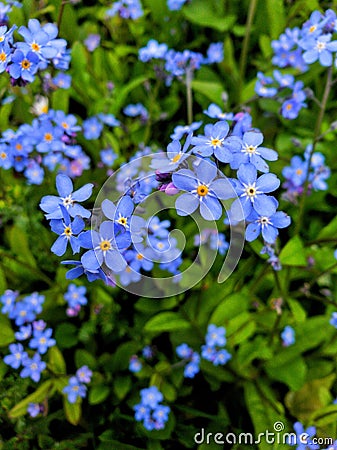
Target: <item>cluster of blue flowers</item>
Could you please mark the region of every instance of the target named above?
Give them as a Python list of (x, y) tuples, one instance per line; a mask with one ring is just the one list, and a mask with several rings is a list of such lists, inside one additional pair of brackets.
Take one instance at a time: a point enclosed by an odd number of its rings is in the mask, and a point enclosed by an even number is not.
[(283, 117), (287, 119), (293, 119), (297, 118), (299, 113), (302, 108), (307, 107), (305, 101), (307, 97), (305, 90), (303, 89), (304, 85), (302, 81), (295, 81), (295, 76), (288, 74), (283, 74), (276, 69), (273, 73), (273, 77), (264, 75), (262, 72), (258, 72), (257, 77), (258, 79), (255, 86), (255, 91), (260, 97), (275, 98), (282, 103), (280, 112)]
[[(218, 327), (214, 324), (210, 324), (207, 329), (207, 333), (205, 337), (205, 344), (201, 346), (201, 357), (210, 362), (215, 366), (224, 365), (231, 359), (231, 355), (224, 347), (226, 344), (226, 336), (225, 338), (226, 331), (224, 327)], [(200, 370), (200, 354), (194, 350), (185, 343), (183, 343), (176, 348), (176, 354), (187, 362), (184, 369), (184, 376), (187, 378), (193, 378)]]
[(119, 127), (120, 123), (113, 114), (105, 114), (101, 113), (97, 115), (90, 117), (83, 121), (83, 134), (86, 140), (94, 140), (99, 139), (103, 131), (104, 125), (111, 127)]
[(74, 376), (70, 377), (68, 385), (64, 387), (62, 392), (67, 395), (68, 402), (72, 404), (76, 402), (78, 398), (85, 398), (87, 389), (86, 384), (90, 383), (92, 375), (92, 372), (86, 365), (79, 368)]
[[(201, 53), (188, 50), (181, 52), (171, 49), (170, 50), (166, 44), (159, 44), (156, 40), (152, 39), (147, 44), (147, 45), (139, 50), (139, 57), (140, 61), (145, 62), (155, 60), (156, 62), (155, 70), (164, 78), (167, 86), (171, 84), (174, 77), (180, 78), (184, 77), (188, 73), (192, 76), (193, 72), (198, 69), (203, 65), (223, 62), (224, 52), (223, 43), (211, 43), (208, 49), (206, 58)], [(162, 62), (161, 66), (158, 64)]]
[[(324, 155), (318, 152), (315, 152), (311, 155), (313, 145), (309, 144), (304, 153), (304, 159), (297, 155), (291, 158), (291, 165), (283, 168), (282, 174), (286, 180), (282, 186), (286, 191), (282, 196), (287, 200), (296, 203), (298, 197), (302, 195), (306, 181), (308, 179), (308, 195), (313, 190), (317, 191), (321, 190), (323, 191), (329, 189), (326, 181), (330, 176), (331, 172), (328, 166), (325, 165), (325, 159)], [(310, 154), (312, 159), (309, 162)]]
[(208, 245), (211, 250), (217, 250), (220, 255), (224, 255), (229, 247), (229, 243), (227, 242), (225, 234), (220, 233), (216, 230), (210, 229), (204, 229), (199, 234), (195, 235), (194, 240), (194, 246), (198, 247), (201, 245)]
[(140, 390), (141, 402), (134, 406), (135, 416), (136, 421), (142, 422), (144, 427), (149, 431), (156, 430), (160, 430), (164, 428), (169, 416), (170, 411), (170, 407), (161, 404), (163, 399), (163, 395), (156, 386), (151, 386), (151, 387)]
[[(314, 11), (301, 28), (287, 28), (283, 34), (276, 40), (272, 41), (272, 46), (274, 51), (274, 55), (272, 59), (273, 64), (281, 68), (290, 67), (294, 67), (301, 73), (308, 70), (308, 65), (318, 62), (322, 67), (329, 67), (337, 64), (337, 40), (332, 40), (333, 36), (337, 31), (337, 18), (336, 14), (333, 10), (329, 9), (324, 14), (319, 11)], [(278, 71), (273, 72), (274, 77), (267, 76), (260, 72), (257, 74), (258, 79), (255, 88), (255, 92), (262, 97), (272, 97), (277, 99), (282, 103), (281, 112), (282, 116), (288, 119), (295, 119), (303, 107), (307, 107), (305, 101), (307, 96), (302, 81), (295, 81), (294, 75), (284, 74)]]
[(89, 168), (90, 160), (80, 145), (76, 144), (76, 138), (77, 132), (82, 129), (77, 123), (76, 117), (72, 114), (67, 115), (62, 111), (58, 111), (50, 110), (32, 121), (32, 125), (24, 124), (19, 127), (16, 132), (10, 129), (3, 132), (0, 139), (0, 167), (7, 170), (12, 168), (17, 172), (23, 173), (29, 184), (35, 184), (40, 185), (43, 181), (45, 175), (43, 167), (47, 168), (50, 171), (57, 169), (68, 174), (72, 177), (80, 176), (84, 170)]
[(8, 30), (7, 25), (0, 26), (0, 73), (7, 71), (10, 76), (12, 85), (24, 86), (28, 83), (33, 82), (38, 71), (44, 71), (51, 62), (56, 69), (65, 70), (69, 69), (70, 57), (70, 53), (66, 48), (68, 43), (63, 39), (57, 39), (58, 29), (56, 25), (49, 23), (42, 26), (37, 19), (30, 19), (28, 23), (28, 27), (22, 26), (18, 29), (18, 33), (24, 40), (24, 42), (14, 42), (14, 33), (18, 26), (14, 25)]
[(74, 317), (78, 315), (80, 311), (82, 306), (86, 305), (88, 301), (85, 295), (87, 290), (85, 286), (77, 286), (73, 283), (68, 286), (68, 291), (64, 294), (64, 298), (67, 303), (66, 315), (70, 317)]
[(117, 15), (124, 19), (128, 19), (135, 20), (143, 16), (144, 12), (143, 11), (142, 6), (139, 0), (120, 0), (114, 2), (112, 6), (106, 13), (106, 17), (113, 17)]
[[(46, 323), (42, 320), (36, 320), (36, 316), (42, 312), (42, 305), (45, 301), (45, 297), (35, 292), (18, 300), (19, 293), (11, 290), (6, 290), (4, 294), (0, 297), (0, 301), (3, 306), (1, 310), (2, 314), (7, 314), (9, 318), (15, 321), (15, 325), (20, 328), (15, 333), (15, 338), (20, 343), (13, 343), (9, 345), (10, 354), (5, 356), (3, 360), (8, 365), (15, 369), (22, 367), (20, 377), (25, 378), (30, 377), (34, 382), (38, 382), (41, 376), (41, 372), (46, 368), (46, 363), (41, 360), (41, 355), (44, 355), (50, 347), (54, 346), (57, 342), (52, 337), (52, 328), (46, 328)], [(29, 340), (27, 344), (29, 348), (36, 352), (27, 352), (21, 342)]]

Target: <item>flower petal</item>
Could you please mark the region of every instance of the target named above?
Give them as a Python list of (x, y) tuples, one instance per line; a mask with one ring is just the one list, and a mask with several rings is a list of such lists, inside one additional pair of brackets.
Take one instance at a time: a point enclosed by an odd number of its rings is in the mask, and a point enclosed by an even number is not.
[(175, 203), (175, 207), (179, 216), (186, 216), (192, 214), (197, 208), (199, 204), (199, 199), (198, 201), (197, 197), (192, 194), (188, 193), (184, 193), (178, 197)]

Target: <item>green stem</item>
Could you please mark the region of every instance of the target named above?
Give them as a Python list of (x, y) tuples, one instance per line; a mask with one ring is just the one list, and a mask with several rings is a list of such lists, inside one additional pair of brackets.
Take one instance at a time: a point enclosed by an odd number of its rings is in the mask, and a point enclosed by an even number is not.
[(257, 5), (257, 0), (251, 0), (249, 4), (248, 17), (247, 15), (246, 29), (245, 36), (243, 42), (239, 65), (239, 77), (240, 75), (239, 84), (239, 94), (241, 98), (241, 89), (244, 81), (246, 69), (248, 52), (251, 32), (254, 17)]
[(304, 187), (299, 208), (299, 214), (295, 231), (295, 234), (299, 234), (301, 229), (304, 216), (305, 206), (309, 185), (309, 178), (311, 167), (311, 162), (312, 156), (315, 150), (315, 147), (319, 139), (321, 132), (321, 128), (324, 116), (326, 109), (328, 98), (331, 90), (332, 82), (332, 65), (328, 70), (326, 82), (321, 103), (321, 105), (315, 126), (313, 140), (312, 148), (309, 154), (308, 159), (308, 164)]
[(192, 87), (192, 79), (193, 75), (192, 70), (188, 69), (187, 68), (186, 75), (186, 89), (187, 109), (187, 117), (188, 125), (190, 125), (193, 121), (193, 108)]
[(65, 7), (65, 6), (67, 2), (66, 2), (62, 0), (58, 16), (57, 21), (57, 27), (60, 32), (60, 28), (64, 11)]

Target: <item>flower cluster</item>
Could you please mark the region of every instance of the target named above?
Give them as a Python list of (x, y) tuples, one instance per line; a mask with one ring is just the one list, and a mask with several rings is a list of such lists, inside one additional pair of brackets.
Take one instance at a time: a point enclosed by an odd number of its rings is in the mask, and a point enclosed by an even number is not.
[(51, 110), (33, 120), (31, 125), (24, 124), (19, 127), (15, 133), (13, 130), (7, 130), (2, 133), (0, 140), (0, 167), (7, 170), (12, 168), (17, 172), (23, 173), (29, 184), (42, 184), (44, 177), (44, 171), (43, 167), (51, 171), (57, 169), (68, 174), (69, 176), (74, 177), (80, 176), (84, 170), (89, 168), (90, 161), (89, 157), (85, 154), (80, 145), (76, 144), (76, 138), (77, 132), (82, 129), (77, 123), (76, 117), (72, 114), (67, 115), (62, 111), (57, 111)]
[(308, 195), (313, 190), (317, 191), (321, 190), (323, 191), (329, 189), (326, 181), (330, 176), (331, 172), (328, 166), (325, 165), (325, 156), (319, 152), (312, 153), (312, 146), (310, 143), (306, 148), (304, 155), (304, 159), (297, 155), (291, 158), (291, 165), (283, 168), (282, 174), (286, 180), (282, 186), (286, 191), (282, 196), (287, 200), (296, 203), (297, 199), (303, 192), (306, 181), (308, 182)]
[[(222, 62), (224, 57), (224, 49), (222, 43), (211, 43), (208, 49), (206, 58), (201, 53), (188, 50), (181, 52), (168, 48), (166, 44), (159, 44), (156, 40), (152, 39), (147, 44), (147, 45), (139, 50), (139, 59), (143, 62), (147, 62), (155, 59), (157, 64), (156, 71), (159, 71), (165, 80), (167, 86), (171, 85), (173, 78), (175, 77), (180, 79), (188, 74), (191, 77), (194, 71), (200, 69), (201, 66), (216, 63)], [(162, 66), (157, 65), (162, 62)]]
[(66, 312), (67, 316), (72, 317), (77, 316), (82, 306), (87, 304), (87, 299), (85, 295), (86, 293), (86, 287), (82, 286), (77, 286), (73, 283), (68, 286), (68, 291), (64, 294), (64, 298), (66, 301), (68, 306)]
[(197, 248), (201, 245), (208, 245), (211, 250), (217, 250), (220, 255), (224, 255), (229, 247), (225, 234), (220, 233), (216, 230), (210, 229), (203, 229), (200, 234), (195, 235), (194, 240), (194, 244)]
[[(3, 306), (1, 310), (2, 314), (7, 314), (9, 318), (15, 321), (15, 325), (20, 328), (15, 333), (15, 337), (19, 343), (13, 343), (9, 345), (10, 354), (4, 357), (4, 362), (8, 365), (15, 369), (22, 367), (20, 377), (25, 378), (30, 377), (33, 381), (38, 382), (41, 376), (41, 372), (46, 368), (46, 363), (41, 360), (41, 355), (45, 354), (49, 348), (55, 345), (56, 341), (52, 337), (52, 328), (46, 328), (46, 323), (42, 320), (36, 320), (36, 316), (42, 312), (42, 305), (45, 301), (45, 297), (35, 292), (33, 294), (23, 297), (22, 300), (18, 300), (19, 293), (8, 289), (0, 298), (0, 301)], [(34, 353), (25, 351), (24, 346), (19, 342), (28, 340), (28, 348), (36, 351)]]
[(0, 26), (0, 73), (7, 71), (11, 78), (12, 85), (24, 86), (28, 83), (33, 82), (38, 71), (44, 71), (51, 62), (56, 69), (64, 70), (68, 70), (70, 59), (70, 52), (66, 49), (67, 43), (64, 39), (57, 39), (58, 29), (56, 25), (49, 23), (42, 26), (37, 19), (30, 19), (28, 23), (28, 27), (22, 26), (17, 30), (19, 35), (23, 37), (24, 42), (14, 42), (14, 32), (17, 28), (16, 24), (9, 30), (6, 25)]
[(78, 398), (85, 398), (87, 389), (86, 384), (90, 383), (92, 375), (92, 371), (86, 366), (83, 366), (77, 370), (76, 374), (69, 379), (68, 385), (64, 387), (62, 392), (67, 395), (68, 402), (72, 404), (76, 402)]
[[(316, 432), (316, 428), (313, 426), (311, 426), (306, 429), (305, 430), (301, 422), (296, 422), (294, 425), (294, 429), (296, 433), (295, 437), (293, 432), (293, 434), (287, 438), (287, 444), (291, 446), (297, 446), (296, 449), (301, 450), (309, 449), (312, 450), (317, 450), (321, 447), (317, 444), (312, 443), (311, 439), (315, 436)], [(303, 443), (303, 436), (307, 437)]]
[[(231, 359), (231, 355), (224, 347), (226, 344), (226, 339), (225, 337), (226, 331), (224, 327), (218, 327), (214, 324), (210, 324), (207, 329), (207, 333), (205, 337), (205, 344), (201, 346), (201, 357), (206, 360), (212, 362), (212, 364), (216, 366), (220, 365), (224, 365)], [(185, 343), (183, 343), (176, 348), (176, 354), (187, 362), (184, 369), (184, 376), (187, 378), (193, 378), (199, 371), (200, 359), (200, 355)]]
[(135, 416), (136, 421), (143, 422), (143, 426), (149, 431), (156, 430), (160, 430), (164, 428), (169, 416), (170, 410), (168, 406), (160, 404), (163, 399), (163, 395), (156, 386), (151, 386), (151, 387), (140, 390), (141, 400), (142, 401), (134, 406)]
[(128, 19), (135, 20), (143, 16), (144, 12), (143, 11), (142, 6), (139, 0), (120, 0), (114, 2), (112, 6), (106, 13), (106, 17), (113, 17), (117, 15), (124, 19)]
[(307, 107), (305, 101), (307, 97), (305, 90), (303, 89), (304, 85), (302, 81), (295, 81), (294, 75), (287, 74), (283, 74), (276, 69), (273, 73), (273, 77), (264, 75), (262, 72), (258, 72), (257, 77), (258, 79), (255, 86), (255, 92), (261, 97), (277, 99), (282, 105), (281, 106), (280, 112), (283, 117), (287, 119), (293, 119), (297, 118), (299, 113), (302, 108)]

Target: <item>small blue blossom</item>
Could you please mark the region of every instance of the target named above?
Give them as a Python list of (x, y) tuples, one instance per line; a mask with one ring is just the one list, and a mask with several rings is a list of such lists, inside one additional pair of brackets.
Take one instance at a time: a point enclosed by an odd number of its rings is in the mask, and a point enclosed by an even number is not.
[(79, 381), (79, 382), (87, 384), (90, 383), (92, 375), (92, 371), (88, 368), (89, 367), (85, 365), (81, 367), (76, 371), (76, 376)]
[(147, 42), (146, 47), (140, 48), (139, 53), (139, 59), (143, 62), (147, 62), (151, 60), (152, 59), (163, 59), (169, 47), (165, 44), (159, 44), (156, 40), (152, 39)]
[(89, 52), (92, 52), (100, 45), (101, 37), (99, 34), (89, 34), (87, 38), (84, 40), (84, 44)]
[(246, 240), (250, 242), (254, 241), (261, 233), (263, 238), (267, 243), (271, 244), (275, 242), (277, 237), (279, 233), (277, 228), (284, 228), (289, 226), (291, 222), (290, 217), (285, 213), (280, 211), (276, 212), (276, 203), (272, 212), (269, 216), (265, 215), (261, 215), (257, 213), (253, 210), (247, 218), (247, 222), (250, 222), (246, 229)]
[(52, 329), (48, 328), (47, 330), (41, 331), (34, 330), (33, 334), (33, 338), (31, 339), (29, 343), (29, 347), (33, 349), (37, 349), (38, 353), (43, 354), (47, 352), (48, 348), (49, 348), (56, 345), (56, 343), (55, 339), (51, 338), (52, 333)]
[(103, 128), (103, 126), (101, 122), (95, 117), (91, 117), (83, 121), (83, 131), (84, 137), (88, 140), (94, 140), (98, 139), (101, 135)]
[(282, 332), (281, 334), (282, 342), (283, 346), (287, 347), (294, 344), (295, 342), (295, 333), (294, 329), (290, 326), (286, 326)]
[(330, 324), (336, 328), (337, 328), (337, 312), (333, 312), (330, 320)]
[(28, 408), (27, 406), (27, 411), (31, 418), (32, 416), (33, 418), (40, 414), (42, 411), (41, 405), (37, 403), (29, 403)]
[(100, 155), (102, 163), (108, 167), (112, 167), (117, 157), (116, 153), (111, 148), (109, 149), (101, 150), (100, 153)]
[(176, 11), (181, 9), (184, 4), (185, 4), (187, 0), (167, 0), (167, 6), (170, 11)]
[(218, 327), (214, 324), (210, 324), (207, 329), (207, 333), (205, 337), (206, 345), (212, 347), (218, 346), (223, 347), (226, 343), (226, 339), (225, 337), (226, 331), (224, 327)]
[(33, 381), (37, 382), (39, 381), (41, 376), (41, 372), (46, 368), (46, 364), (43, 360), (42, 362), (40, 356), (37, 352), (32, 358), (28, 358), (28, 357), (23, 360), (23, 368), (20, 373), (21, 378), (25, 378), (30, 377)]
[(76, 403), (77, 399), (80, 398), (85, 398), (86, 396), (86, 391), (87, 389), (85, 385), (80, 382), (76, 376), (74, 376), (69, 379), (68, 384), (68, 385), (63, 388), (62, 392), (67, 395), (68, 402), (72, 404)]
[(50, 224), (51, 230), (59, 236), (52, 246), (50, 250), (58, 256), (62, 256), (66, 251), (68, 244), (69, 243), (73, 251), (73, 254), (78, 253), (80, 249), (80, 244), (78, 238), (76, 237), (84, 228), (85, 224), (82, 218), (77, 215), (72, 222), (68, 212), (64, 206), (60, 205), (63, 215), (63, 220), (59, 219), (51, 219)]
[[(303, 425), (299, 422), (294, 423), (294, 429), (296, 433), (296, 437), (294, 436), (289, 436), (287, 439), (287, 444), (291, 446), (297, 446), (295, 450), (317, 450), (320, 448), (319, 445), (311, 443), (311, 439), (316, 435), (316, 428), (313, 426), (304, 429)], [(302, 439), (305, 438), (305, 442), (304, 439)]]
[(337, 51), (337, 41), (331, 41), (331, 34), (324, 34), (326, 35), (321, 35), (316, 38), (313, 37), (309, 38), (304, 38), (298, 43), (305, 51), (303, 54), (304, 61), (308, 64), (312, 64), (318, 60), (321, 65), (325, 67), (331, 66), (333, 61), (332, 53)]
[(69, 307), (71, 308), (75, 308), (78, 306), (82, 306), (87, 304), (87, 299), (85, 295), (87, 290), (85, 286), (77, 286), (73, 283), (68, 286), (68, 291), (64, 294), (64, 298), (67, 302)]
[(142, 364), (137, 355), (132, 355), (129, 361), (129, 370), (133, 373), (138, 373), (142, 368)]
[(10, 344), (9, 347), (11, 354), (7, 355), (3, 358), (3, 361), (8, 365), (14, 369), (18, 369), (28, 357), (27, 351), (26, 353), (23, 348), (22, 344)]
[(39, 58), (34, 52), (30, 51), (25, 53), (17, 48), (11, 57), (11, 64), (9, 67), (9, 73), (12, 78), (16, 80), (20, 78), (25, 81), (30, 82), (34, 81), (34, 76), (38, 69)]

